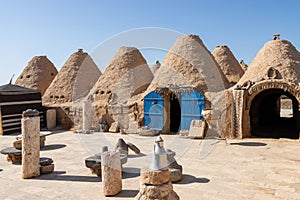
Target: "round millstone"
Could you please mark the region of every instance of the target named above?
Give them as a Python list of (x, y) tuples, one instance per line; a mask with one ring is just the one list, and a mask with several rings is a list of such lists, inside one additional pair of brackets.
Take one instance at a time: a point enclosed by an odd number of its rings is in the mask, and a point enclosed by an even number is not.
[(21, 155), (22, 154), (22, 150), (18, 149), (17, 149), (14, 147), (7, 147), (9, 148), (2, 149), (0, 152), (3, 154), (8, 154)]
[(43, 166), (51, 165), (53, 162), (54, 161), (50, 158), (45, 157), (41, 157), (40, 160), (40, 165)]

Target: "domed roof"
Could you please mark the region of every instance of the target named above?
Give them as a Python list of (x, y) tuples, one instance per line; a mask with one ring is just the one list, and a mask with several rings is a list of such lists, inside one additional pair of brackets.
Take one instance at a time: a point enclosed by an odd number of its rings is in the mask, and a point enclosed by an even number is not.
[(266, 79), (270, 76), (270, 72), (272, 72), (272, 78), (281, 79), (288, 82), (298, 85), (300, 81), (300, 54), (294, 46), (289, 41), (285, 40), (273, 40), (266, 43), (263, 47), (257, 54), (248, 68), (244, 75), (237, 84), (241, 85), (248, 80), (250, 80), (254, 82), (258, 80)]
[(233, 83), (234, 84), (238, 82), (242, 76), (243, 76), (244, 72), (239, 63), (236, 59), (231, 51), (228, 46), (224, 45), (225, 46), (218, 46), (213, 50), (212, 54), (219, 65), (221, 69), (229, 83)]
[(212, 92), (216, 92), (224, 90), (227, 83), (226, 79), (220, 69), (220, 68), (209, 51), (207, 49), (200, 38), (196, 35), (183, 35), (177, 39), (175, 43), (166, 56), (147, 91), (150, 91), (162, 86), (174, 85), (179, 86), (190, 86), (196, 88), (199, 92), (203, 94), (208, 91)]
[(140, 93), (144, 91), (148, 87), (151, 82), (153, 78), (153, 74), (148, 66), (146, 61), (138, 49), (134, 47), (121, 47), (114, 56), (105, 70), (102, 76), (98, 80), (89, 94), (89, 98), (93, 100), (96, 107), (97, 116), (101, 117), (101, 115), (105, 113), (104, 107), (110, 105), (123, 104), (127, 104), (132, 96)]
[(57, 71), (57, 70), (51, 61), (45, 56), (34, 56), (28, 63), (21, 74), (16, 81), (15, 84), (24, 87), (33, 89), (38, 91), (43, 95), (55, 77), (58, 72)]
[[(55, 104), (59, 104), (71, 102), (77, 98), (74, 93), (83, 93), (90, 90), (97, 80), (101, 74), (100, 70), (98, 68), (90, 56), (86, 53), (79, 49), (77, 52), (73, 53), (65, 63), (51, 84), (46, 91), (43, 97), (43, 103)], [(77, 77), (79, 74), (83, 74), (79, 78)], [(84, 94), (87, 95), (87, 93)]]

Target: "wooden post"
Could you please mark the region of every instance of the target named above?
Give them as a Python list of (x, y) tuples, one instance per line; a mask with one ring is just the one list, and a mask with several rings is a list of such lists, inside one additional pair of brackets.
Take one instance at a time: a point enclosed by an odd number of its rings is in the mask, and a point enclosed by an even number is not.
[(164, 121), (162, 133), (166, 134), (170, 133), (170, 94), (168, 93), (164, 95)]

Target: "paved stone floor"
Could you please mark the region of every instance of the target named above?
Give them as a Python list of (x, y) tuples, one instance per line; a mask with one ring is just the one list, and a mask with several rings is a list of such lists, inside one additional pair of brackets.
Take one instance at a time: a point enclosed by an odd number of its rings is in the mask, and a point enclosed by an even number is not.
[[(149, 165), (155, 137), (142, 137), (135, 135), (126, 135), (103, 133), (97, 133), (86, 135), (69, 132), (61, 132), (47, 136), (45, 148), (41, 152), (41, 156), (53, 158), (55, 165), (55, 172), (32, 179), (21, 179), (21, 165), (13, 165), (6, 161), (6, 155), (0, 155), (0, 199), (28, 199), (32, 200), (39, 199), (109, 199), (115, 200), (122, 199), (133, 199), (138, 192), (139, 180), (139, 171), (141, 167), (145, 167)], [(241, 140), (229, 140), (226, 145), (225, 140), (193, 140), (173, 135), (163, 135), (167, 148), (173, 149), (177, 153), (176, 157), (179, 164), (183, 165), (184, 173), (182, 181), (172, 185), (182, 200), (199, 199), (290, 199), (300, 199), (300, 144), (298, 140), (247, 139)], [(131, 142), (141, 149), (142, 154), (136, 155), (131, 151), (127, 162), (123, 167), (123, 191), (114, 197), (103, 197), (101, 180), (90, 172), (85, 166), (84, 159), (92, 154), (100, 151), (102, 145), (108, 145), (111, 150), (119, 137), (123, 137), (126, 142)], [(0, 136), (0, 149), (11, 146), (15, 138), (15, 134), (7, 136)]]

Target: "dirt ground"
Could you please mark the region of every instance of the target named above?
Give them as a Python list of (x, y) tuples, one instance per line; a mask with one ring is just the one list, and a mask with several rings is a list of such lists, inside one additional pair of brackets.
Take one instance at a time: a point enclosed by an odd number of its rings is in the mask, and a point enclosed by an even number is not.
[[(41, 156), (53, 158), (55, 165), (55, 169), (53, 173), (26, 180), (21, 178), (21, 165), (14, 165), (6, 161), (6, 155), (0, 155), (0, 199), (6, 200), (19, 199), (96, 199), (122, 200), (133, 199), (138, 192), (139, 186), (139, 169), (149, 167), (155, 137), (143, 137), (135, 135), (124, 135), (108, 133), (76, 134), (68, 131), (55, 133), (47, 137), (45, 146), (41, 151)], [(197, 199), (288, 199), (300, 199), (300, 145), (298, 140), (278, 139), (254, 139), (232, 140), (193, 140), (174, 135), (162, 135), (166, 147), (176, 152), (177, 162), (183, 166), (183, 179), (179, 182), (173, 184), (174, 190), (182, 200)], [(89, 156), (100, 151), (102, 146), (107, 145), (111, 151), (120, 136), (127, 142), (131, 142), (140, 148), (142, 154), (136, 155), (130, 150), (128, 161), (123, 167), (123, 191), (114, 197), (105, 197), (102, 192), (102, 186), (101, 179), (91, 173), (89, 169), (85, 167), (84, 159)], [(17, 135), (0, 136), (0, 149), (11, 146)]]

